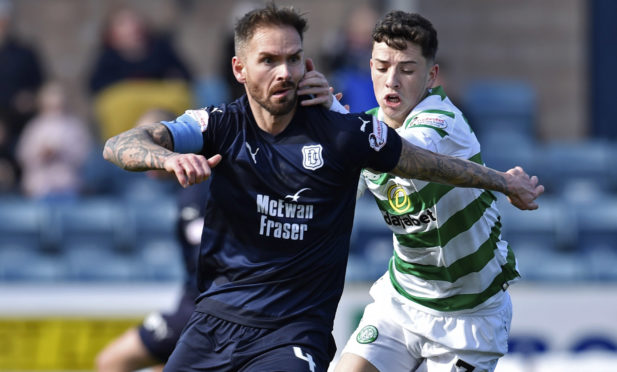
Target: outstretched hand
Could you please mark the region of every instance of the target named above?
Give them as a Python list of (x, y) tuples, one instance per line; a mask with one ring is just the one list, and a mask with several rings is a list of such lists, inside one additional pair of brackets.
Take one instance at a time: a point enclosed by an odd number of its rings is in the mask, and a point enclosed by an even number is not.
[(304, 77), (298, 84), (298, 95), (309, 95), (313, 97), (300, 102), (303, 106), (322, 105), (329, 109), (331, 107), (333, 100), (332, 89), (324, 75), (318, 71), (315, 70), (312, 59), (308, 58), (306, 60), (306, 71)]
[(177, 154), (166, 159), (164, 165), (166, 171), (175, 174), (176, 178), (183, 188), (205, 181), (211, 176), (211, 169), (215, 167), (221, 161), (222, 156), (218, 154), (208, 159), (201, 155), (193, 154)]
[(520, 167), (518, 166), (507, 171), (506, 175), (507, 190), (506, 194), (510, 203), (519, 209), (524, 210), (534, 210), (538, 208), (538, 204), (534, 200), (544, 192), (544, 186), (538, 184), (539, 180), (535, 175), (531, 177)]

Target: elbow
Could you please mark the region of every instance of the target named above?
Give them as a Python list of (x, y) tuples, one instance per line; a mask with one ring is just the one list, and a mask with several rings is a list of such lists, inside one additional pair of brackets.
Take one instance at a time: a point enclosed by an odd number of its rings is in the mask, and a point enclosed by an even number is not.
[(114, 162), (114, 160), (111, 142), (113, 138), (111, 138), (106, 141), (104, 146), (103, 148), (102, 157), (107, 161)]

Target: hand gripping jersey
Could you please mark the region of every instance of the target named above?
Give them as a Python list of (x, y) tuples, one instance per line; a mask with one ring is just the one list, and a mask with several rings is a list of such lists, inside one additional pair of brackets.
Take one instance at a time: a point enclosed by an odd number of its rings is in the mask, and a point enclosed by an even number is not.
[[(415, 303), (439, 311), (458, 311), (470, 309), (482, 304), (513, 280), (519, 276), (514, 256), (506, 241), (502, 240), (500, 217), (495, 204), (495, 197), (490, 191), (468, 188), (458, 188), (412, 179), (403, 179), (386, 174), (376, 173), (364, 170), (360, 187), (367, 187), (373, 194), (386, 223), (393, 232), (394, 253), (389, 268), (391, 283), (399, 293)], [(472, 130), (461, 113), (446, 96), (442, 88), (433, 88), (428, 96), (415, 107), (397, 132), (405, 139), (413, 144), (432, 151), (473, 161), (482, 164), (479, 144)], [(379, 107), (368, 112), (382, 119)]]
[(212, 172), (198, 265), (198, 284), (201, 292), (196, 309), (223, 319), (254, 327), (275, 328), (292, 320), (315, 321), (331, 329), (336, 308), (343, 288), (359, 175), (363, 167), (387, 171), (395, 167), (400, 155), (401, 141), (394, 131), (367, 114), (342, 115), (319, 107), (298, 107), (295, 116), (284, 131), (274, 136), (261, 130), (256, 123), (245, 96), (230, 104), (188, 111), (173, 122), (164, 123), (172, 134), (175, 152), (199, 152), (208, 157), (221, 153), (222, 161)]

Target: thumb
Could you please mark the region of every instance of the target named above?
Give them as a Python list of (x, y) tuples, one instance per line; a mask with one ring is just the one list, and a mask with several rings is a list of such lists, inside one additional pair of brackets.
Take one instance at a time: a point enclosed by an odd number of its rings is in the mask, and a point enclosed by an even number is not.
[(207, 160), (208, 164), (209, 167), (212, 168), (216, 167), (220, 162), (222, 160), (222, 156), (219, 154), (217, 154)]
[(311, 58), (306, 58), (305, 62), (306, 68), (306, 72), (312, 71), (314, 70), (314, 66), (313, 62)]

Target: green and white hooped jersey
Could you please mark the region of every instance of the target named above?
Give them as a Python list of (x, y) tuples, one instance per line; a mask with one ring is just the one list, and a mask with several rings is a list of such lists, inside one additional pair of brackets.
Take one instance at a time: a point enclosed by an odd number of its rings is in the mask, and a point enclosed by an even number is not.
[[(514, 255), (507, 242), (501, 239), (501, 224), (495, 196), (488, 190), (454, 187), (412, 179), (404, 179), (387, 174), (377, 174), (364, 169), (360, 186), (368, 188), (373, 194), (385, 221), (393, 232), (394, 253), (389, 266), (389, 274), (392, 284), (401, 295), (418, 304), (439, 311), (449, 312), (471, 309), (482, 304), (519, 276)], [(429, 95), (414, 108), (398, 131), (403, 138), (420, 147), (436, 152), (470, 160), (482, 164), (479, 144), (474, 133), (461, 113), (447, 97), (441, 87), (432, 89)], [(378, 107), (369, 111), (383, 121), (383, 115)]]

